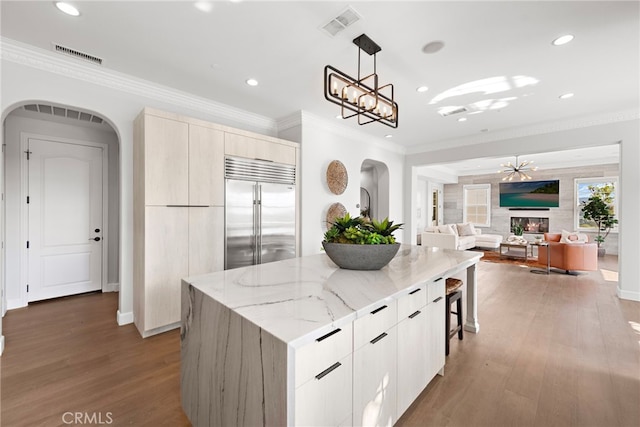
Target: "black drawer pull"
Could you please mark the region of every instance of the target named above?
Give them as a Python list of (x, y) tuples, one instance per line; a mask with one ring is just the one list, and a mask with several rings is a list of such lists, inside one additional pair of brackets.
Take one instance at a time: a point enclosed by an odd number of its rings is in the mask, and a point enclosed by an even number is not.
[(387, 305), (383, 305), (385, 306), (382, 306), (378, 308), (371, 312), (371, 314), (375, 314), (381, 311), (386, 308), (387, 308)]
[(422, 288), (418, 288), (414, 290), (409, 293), (411, 295), (412, 295), (420, 291), (421, 289)]
[(320, 342), (329, 337), (341, 331), (340, 327), (316, 339), (317, 342)]
[(421, 311), (417, 310), (419, 311), (414, 312), (413, 314), (409, 315), (409, 318), (412, 319), (421, 313)]
[(383, 333), (381, 334), (369, 342), (372, 344), (374, 344), (381, 340), (388, 335), (385, 333)]
[(434, 283), (439, 281), (443, 279), (441, 276), (440, 278), (439, 278), (435, 280), (434, 279)]
[(443, 299), (443, 297), (441, 296), (439, 297), (433, 301), (434, 303), (439, 301)]
[(337, 362), (314, 377), (319, 380), (330, 373), (334, 370), (341, 366), (341, 362)]

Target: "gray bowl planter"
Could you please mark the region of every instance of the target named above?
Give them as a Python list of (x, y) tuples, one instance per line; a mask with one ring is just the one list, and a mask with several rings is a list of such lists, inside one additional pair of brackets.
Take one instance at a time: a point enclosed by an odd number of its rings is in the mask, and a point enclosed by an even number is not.
[(353, 270), (379, 270), (390, 262), (399, 250), (400, 243), (392, 244), (366, 245), (321, 242), (325, 251), (331, 260), (341, 268)]

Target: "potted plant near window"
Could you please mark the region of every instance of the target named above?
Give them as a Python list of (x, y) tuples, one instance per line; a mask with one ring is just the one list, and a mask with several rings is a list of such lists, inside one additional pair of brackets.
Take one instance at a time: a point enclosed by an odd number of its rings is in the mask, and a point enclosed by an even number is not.
[(605, 248), (601, 247), (612, 228), (619, 222), (615, 217), (613, 209), (613, 197), (614, 185), (611, 183), (599, 186), (590, 186), (588, 187), (591, 194), (588, 200), (582, 203), (581, 211), (585, 220), (593, 222), (597, 229), (597, 236), (594, 238), (598, 246), (598, 256), (604, 256), (605, 252)]
[(336, 218), (331, 227), (325, 234), (322, 244), (329, 258), (341, 268), (356, 270), (377, 270), (385, 266), (396, 254), (400, 245), (391, 234), (396, 230), (401, 228), (402, 224), (395, 225), (386, 218), (382, 221), (360, 217), (353, 218), (347, 213), (344, 217)]

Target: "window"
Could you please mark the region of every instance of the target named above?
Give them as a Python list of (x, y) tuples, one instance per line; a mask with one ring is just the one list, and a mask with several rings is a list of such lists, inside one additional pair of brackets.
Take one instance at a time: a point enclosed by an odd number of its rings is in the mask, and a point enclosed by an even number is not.
[(477, 184), (475, 185), (463, 185), (463, 222), (470, 222), (475, 226), (486, 227), (490, 227), (491, 214), (490, 210), (491, 202), (491, 184)]
[[(589, 187), (592, 186), (597, 188), (601, 188), (607, 185), (613, 185), (613, 190), (611, 194), (612, 200), (611, 206), (613, 210), (613, 214), (617, 216), (618, 211), (617, 200), (618, 177), (597, 177), (593, 178), (583, 178), (575, 179), (575, 195), (574, 199), (576, 204), (574, 207), (574, 222), (576, 230), (597, 232), (597, 225), (592, 221), (588, 221), (584, 219), (581, 207), (583, 203), (587, 201), (591, 194)], [(618, 226), (616, 225), (611, 230), (617, 233)]]

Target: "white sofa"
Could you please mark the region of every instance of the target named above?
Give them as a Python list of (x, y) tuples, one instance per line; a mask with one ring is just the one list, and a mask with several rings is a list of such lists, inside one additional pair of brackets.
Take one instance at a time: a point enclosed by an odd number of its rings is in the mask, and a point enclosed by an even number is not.
[(503, 240), (503, 236), (490, 234), (482, 234), (481, 230), (468, 223), (462, 224), (448, 224), (437, 226), (427, 227), (421, 235), (421, 245), (449, 249), (464, 250), (476, 247), (495, 249), (499, 248), (500, 244)]

